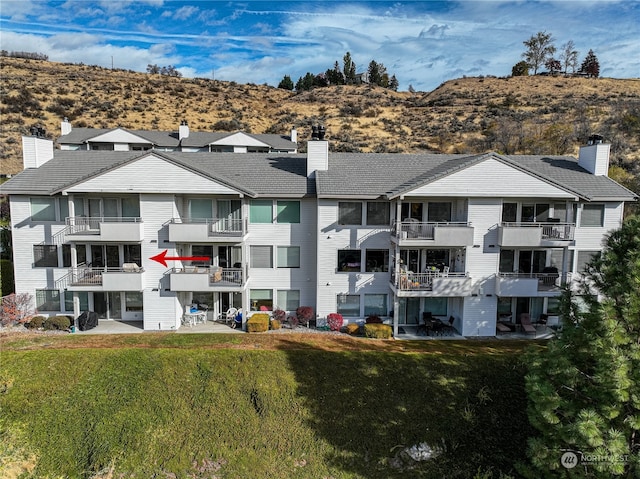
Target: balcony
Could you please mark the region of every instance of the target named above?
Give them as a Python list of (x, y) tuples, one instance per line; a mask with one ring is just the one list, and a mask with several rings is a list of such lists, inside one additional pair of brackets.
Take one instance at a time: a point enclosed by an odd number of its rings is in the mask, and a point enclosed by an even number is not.
[(466, 272), (436, 272), (418, 273), (403, 272), (399, 274), (398, 282), (392, 275), (392, 288), (397, 296), (402, 297), (446, 297), (467, 296), (471, 296), (471, 279)]
[(473, 244), (474, 229), (469, 222), (420, 222), (412, 220), (407, 220), (396, 224), (392, 230), (392, 241), (397, 242), (401, 246), (424, 246), (459, 247), (468, 246)]
[(60, 233), (64, 236), (64, 242), (141, 242), (144, 237), (143, 223), (141, 217), (69, 217), (66, 220), (67, 227)]
[(209, 267), (187, 266), (182, 268), (173, 268), (168, 271), (171, 291), (185, 291), (190, 292), (197, 291), (201, 292), (208, 291), (242, 291), (246, 275), (243, 268), (223, 268), (213, 266)]
[(247, 219), (234, 219), (222, 218), (200, 219), (190, 219), (172, 218), (169, 224), (169, 241), (179, 243), (210, 242), (219, 242), (240, 241), (248, 231), (248, 223)]
[(542, 247), (565, 246), (574, 240), (575, 224), (571, 223), (567, 223), (547, 222), (543, 223), (521, 222), (505, 222), (498, 225), (498, 244), (502, 247)]
[[(496, 276), (496, 295), (504, 297), (532, 297), (555, 296), (561, 293), (562, 277), (557, 271), (552, 273), (498, 273)], [(568, 273), (566, 281), (570, 283), (571, 277)]]
[(56, 282), (56, 287), (66, 289), (70, 291), (142, 291), (144, 288), (144, 269), (132, 263), (126, 263), (121, 267), (85, 267), (71, 268), (68, 274)]

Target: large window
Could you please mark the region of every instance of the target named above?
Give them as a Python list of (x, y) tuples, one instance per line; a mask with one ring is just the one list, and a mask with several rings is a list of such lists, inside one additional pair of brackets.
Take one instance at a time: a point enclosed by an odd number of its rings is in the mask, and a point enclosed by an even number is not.
[(447, 298), (441, 297), (433, 298), (424, 298), (424, 311), (429, 311), (435, 316), (447, 316)]
[(547, 314), (551, 316), (555, 316), (559, 315), (560, 309), (560, 298), (555, 297), (551, 297), (547, 299)]
[(56, 221), (56, 198), (31, 198), (30, 202), (31, 204), (31, 221)]
[(364, 294), (364, 316), (374, 315), (383, 316), (387, 316), (388, 312), (387, 303), (387, 294)]
[(509, 273), (514, 272), (515, 266), (515, 250), (500, 250), (499, 268), (499, 272), (504, 273)]
[[(193, 257), (209, 258), (208, 260), (196, 261), (195, 260), (191, 262), (192, 266), (201, 266), (205, 267), (213, 264), (213, 246), (209, 245), (192, 245), (191, 252)], [(125, 255), (132, 259), (139, 253), (134, 248), (130, 249), (125, 248)], [(137, 261), (126, 261), (129, 262), (134, 262), (140, 265), (141, 263)]]
[(360, 295), (347, 295), (343, 294), (337, 296), (337, 312), (345, 317), (360, 317)]
[[(64, 291), (65, 311), (70, 312), (74, 312), (73, 304), (73, 300), (74, 292), (70, 291)], [(88, 292), (77, 292), (79, 300), (80, 306), (80, 310), (81, 312), (89, 310), (88, 301)]]
[(602, 227), (604, 224), (604, 205), (590, 204), (585, 204), (582, 209), (580, 225), (582, 227)]
[(250, 265), (253, 268), (273, 268), (273, 261), (272, 246), (251, 246), (250, 249), (251, 260)]
[(451, 212), (452, 206), (450, 202), (428, 202), (428, 221), (433, 222), (451, 222)]
[(277, 268), (300, 268), (300, 246), (277, 246)]
[(365, 253), (366, 268), (365, 272), (388, 272), (389, 256), (389, 250), (380, 250), (368, 249)]
[(338, 202), (338, 225), (362, 225), (362, 202)]
[(258, 311), (263, 307), (269, 310), (273, 310), (273, 291), (269, 289), (251, 289), (249, 296), (250, 296), (251, 308), (254, 311)]
[(270, 200), (252, 200), (250, 206), (250, 222), (253, 223), (264, 223), (264, 224), (273, 222), (273, 212), (272, 214), (273, 202)]
[(345, 272), (361, 272), (361, 250), (338, 250), (338, 271)]
[(36, 309), (40, 311), (60, 311), (60, 290), (53, 290), (41, 289), (36, 291)]
[(388, 226), (390, 223), (390, 204), (385, 202), (367, 202), (367, 225), (383, 225)]
[[(63, 267), (71, 267), (71, 244), (62, 244), (63, 263)], [(77, 264), (81, 264), (86, 263), (86, 245), (82, 244), (77, 244), (76, 247), (77, 260)]]
[(143, 311), (143, 296), (142, 292), (125, 292), (125, 310), (128, 312), (136, 312)]
[(300, 201), (277, 201), (277, 214), (276, 219), (278, 223), (300, 223)]
[(212, 203), (211, 199), (206, 199), (194, 198), (189, 200), (189, 217), (192, 219), (209, 219), (213, 218), (213, 214)]
[(295, 311), (300, 305), (300, 290), (278, 290), (277, 293), (277, 306), (283, 310), (288, 311)]
[(502, 212), (502, 222), (517, 222), (517, 211), (518, 207), (517, 203), (503, 203)]
[[(142, 265), (141, 254), (141, 245), (137, 244), (125, 244), (123, 248), (124, 250), (124, 263), (135, 263), (138, 265)], [(212, 250), (211, 253), (212, 256)]]
[(58, 267), (57, 245), (45, 245), (39, 244), (37, 245), (33, 245), (34, 265), (36, 267)]

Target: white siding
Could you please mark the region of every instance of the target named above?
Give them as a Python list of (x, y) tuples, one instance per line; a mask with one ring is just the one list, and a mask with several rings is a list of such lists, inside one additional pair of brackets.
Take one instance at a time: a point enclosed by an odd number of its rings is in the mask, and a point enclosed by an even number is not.
[(153, 155), (149, 154), (141, 158), (79, 184), (69, 188), (68, 192), (126, 192), (131, 193), (135, 192), (154, 193), (160, 191), (170, 193), (208, 194), (238, 194), (235, 190), (205, 178)]
[(416, 189), (404, 195), (407, 197), (412, 196), (435, 196), (439, 195), (451, 197), (494, 197), (498, 195), (502, 197), (517, 197), (522, 196), (524, 191), (530, 197), (572, 198), (574, 196), (552, 185), (494, 159), (488, 159), (482, 162)]

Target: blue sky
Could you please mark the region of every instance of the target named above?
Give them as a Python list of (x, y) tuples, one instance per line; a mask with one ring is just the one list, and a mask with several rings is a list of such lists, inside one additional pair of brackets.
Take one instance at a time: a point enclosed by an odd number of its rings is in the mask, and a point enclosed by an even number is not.
[(509, 75), (513, 65), (522, 59), (523, 41), (541, 30), (551, 33), (558, 48), (569, 40), (574, 41), (580, 63), (592, 48), (601, 64), (601, 76), (620, 78), (640, 78), (640, 2), (607, 0), (429, 1), (388, 2), (382, 1), (357, 2), (335, 1), (282, 2), (276, 1), (240, 2), (161, 0), (50, 0), (0, 0), (0, 48), (10, 51), (28, 51), (45, 53), (51, 61), (80, 63), (145, 71), (148, 64), (173, 65), (186, 77), (205, 77), (238, 82), (277, 85), (286, 73), (295, 81), (307, 72), (320, 73), (331, 67), (349, 51), (361, 72), (372, 59), (387, 66), (387, 71), (396, 75), (403, 91), (411, 85), (417, 90), (431, 91), (444, 81), (466, 75)]

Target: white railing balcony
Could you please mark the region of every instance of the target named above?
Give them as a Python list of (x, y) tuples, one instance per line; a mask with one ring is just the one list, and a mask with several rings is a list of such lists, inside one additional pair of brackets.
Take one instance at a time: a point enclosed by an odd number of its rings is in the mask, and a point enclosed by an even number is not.
[(57, 286), (63, 288), (70, 290), (85, 291), (142, 291), (144, 288), (144, 269), (133, 263), (126, 263), (120, 267), (83, 267), (71, 268), (68, 274), (62, 278)]
[(556, 243), (560, 245), (574, 240), (575, 224), (571, 223), (545, 222), (503, 222), (498, 227), (498, 245), (506, 247), (527, 247), (548, 246)]
[(567, 273), (564, 278), (561, 273), (556, 272), (542, 273), (507, 273), (501, 272), (496, 275), (496, 293), (498, 296), (511, 297), (523, 297), (527, 296), (532, 297), (549, 295), (550, 293), (559, 294), (561, 291), (563, 281), (571, 283), (571, 273)]
[(248, 231), (248, 219), (211, 218), (207, 219), (172, 218), (168, 225), (169, 235), (169, 241), (178, 243), (193, 242), (202, 242), (238, 240), (242, 238)]
[(180, 268), (173, 268), (168, 271), (170, 279), (170, 291), (205, 291), (236, 290), (243, 287), (246, 275), (243, 268), (225, 268), (213, 266), (209, 267), (195, 266), (187, 266)]
[(466, 272), (448, 272), (432, 271), (434, 272), (416, 273), (404, 272), (400, 273), (396, 281), (395, 275), (393, 275), (391, 280), (394, 287), (399, 294), (403, 296), (410, 296), (414, 293), (428, 293), (427, 296), (467, 296), (471, 294), (471, 279)]
[(395, 224), (392, 229), (392, 237), (402, 245), (415, 245), (450, 246), (467, 246), (473, 244), (474, 229), (469, 222), (422, 222), (411, 220), (407, 220)]
[(144, 236), (143, 222), (140, 217), (70, 217), (66, 219), (66, 227), (63, 231), (66, 242), (72, 241), (79, 242), (81, 241), (86, 242), (106, 241), (111, 242), (139, 242), (143, 240)]

